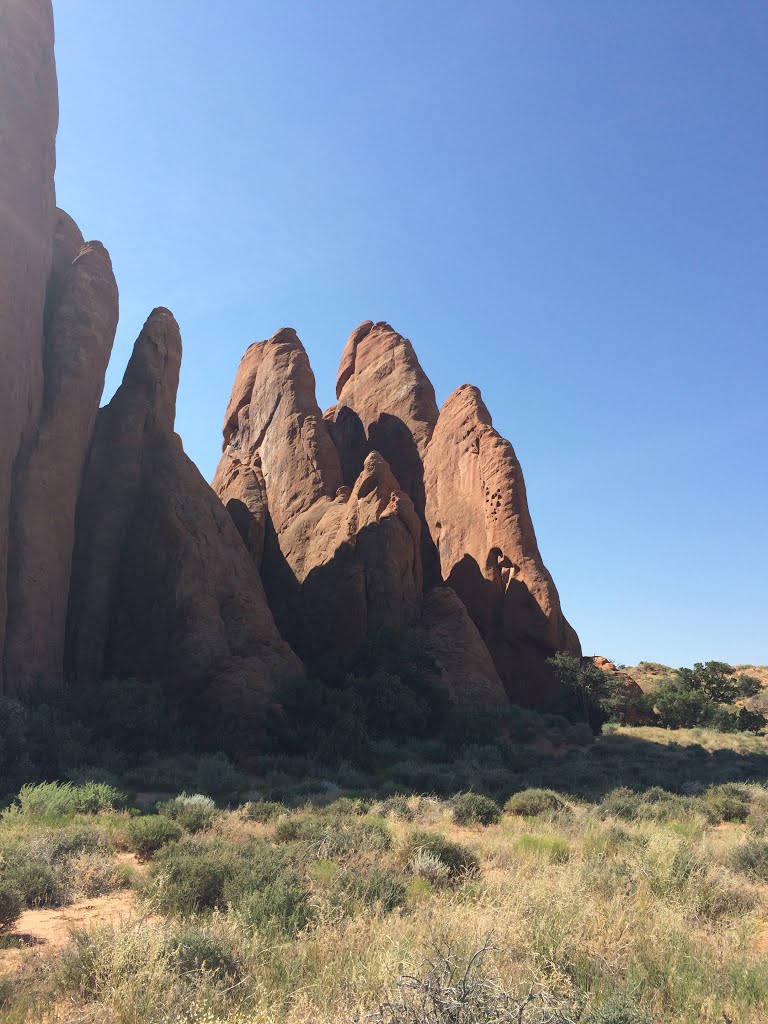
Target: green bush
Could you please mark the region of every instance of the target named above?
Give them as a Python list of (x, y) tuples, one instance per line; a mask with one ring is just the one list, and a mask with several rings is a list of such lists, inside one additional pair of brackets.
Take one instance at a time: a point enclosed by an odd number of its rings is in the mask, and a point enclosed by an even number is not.
[(266, 823), (287, 812), (287, 808), (281, 803), (273, 801), (249, 801), (240, 808), (240, 813), (245, 820), (261, 823)]
[(416, 855), (422, 852), (429, 854), (446, 867), (450, 880), (455, 880), (467, 875), (475, 874), (479, 869), (479, 863), (475, 854), (463, 845), (450, 841), (439, 833), (422, 830), (414, 830), (407, 837), (403, 851), (403, 859), (409, 864)]
[(78, 813), (93, 814), (125, 804), (125, 796), (115, 788), (104, 783), (88, 782), (80, 786), (74, 786), (70, 783), (47, 782), (34, 785), (28, 783), (20, 789), (15, 804), (3, 811), (3, 820), (11, 822), (21, 818), (43, 824), (58, 825), (72, 819)]
[(46, 863), (32, 860), (25, 860), (17, 863), (8, 869), (7, 875), (8, 879), (21, 895), (25, 905), (30, 908), (49, 907), (61, 905), (66, 900), (66, 890), (62, 874)]
[(583, 1020), (583, 1024), (654, 1024), (654, 1019), (642, 1008), (638, 1006), (636, 1000), (625, 997), (612, 998), (601, 1006), (587, 1013)]
[(516, 841), (515, 846), (520, 852), (541, 857), (552, 863), (564, 863), (570, 858), (570, 847), (566, 841), (556, 836), (540, 835), (522, 835)]
[(236, 907), (239, 916), (250, 928), (260, 931), (275, 931), (288, 935), (293, 935), (307, 927), (313, 916), (308, 891), (296, 874), (288, 872), (283, 872), (257, 890), (252, 891), (240, 899)]
[(524, 816), (537, 816), (556, 813), (565, 809), (566, 805), (560, 796), (552, 790), (532, 788), (518, 792), (511, 796), (505, 805), (504, 810), (508, 813)]
[(338, 873), (333, 880), (331, 900), (332, 905), (351, 915), (359, 907), (372, 908), (380, 908), (383, 912), (388, 913), (403, 905), (406, 899), (407, 889), (403, 881), (391, 872), (384, 869), (375, 869), (368, 874), (362, 874), (352, 871), (343, 871)]
[(704, 812), (712, 823), (716, 823), (728, 821), (746, 821), (750, 813), (751, 807), (750, 800), (738, 786), (733, 784), (724, 784), (710, 787), (700, 799)]
[(201, 973), (232, 983), (240, 978), (240, 964), (231, 944), (228, 940), (203, 928), (186, 925), (173, 931), (168, 939), (167, 946), (170, 966), (179, 973), (185, 975)]
[(768, 882), (768, 841), (756, 839), (752, 839), (736, 847), (730, 854), (729, 863), (732, 868), (741, 873), (749, 875), (763, 882)]
[(210, 828), (217, 812), (215, 803), (211, 798), (203, 794), (188, 794), (184, 792), (170, 800), (158, 804), (157, 809), (159, 813), (176, 822), (185, 830), (194, 833)]
[(148, 880), (144, 893), (155, 909), (163, 914), (187, 917), (200, 912), (218, 908), (225, 909), (225, 885), (238, 868), (237, 858), (229, 847), (215, 843), (204, 844), (191, 840), (182, 840), (176, 843), (162, 847), (153, 859)]
[(458, 825), (478, 825), (487, 826), (495, 824), (500, 820), (501, 810), (497, 803), (488, 797), (472, 792), (458, 795), (452, 802), (453, 806), (452, 816), (454, 822)]
[(629, 821), (638, 819), (642, 799), (638, 794), (627, 787), (622, 786), (612, 790), (603, 797), (600, 806), (600, 812), (602, 817), (614, 816)]
[(0, 933), (10, 931), (16, 923), (24, 908), (23, 896), (13, 881), (6, 879), (0, 879)]
[(128, 847), (142, 860), (148, 859), (165, 845), (180, 839), (183, 833), (182, 829), (179, 824), (161, 815), (149, 815), (144, 817), (134, 818), (129, 821), (127, 828)]
[(347, 819), (313, 813), (294, 816), (277, 822), (275, 837), (278, 842), (303, 842), (308, 844), (313, 855), (319, 859), (329, 859), (346, 856), (363, 851), (382, 852), (391, 848), (393, 837), (384, 818), (370, 817)]

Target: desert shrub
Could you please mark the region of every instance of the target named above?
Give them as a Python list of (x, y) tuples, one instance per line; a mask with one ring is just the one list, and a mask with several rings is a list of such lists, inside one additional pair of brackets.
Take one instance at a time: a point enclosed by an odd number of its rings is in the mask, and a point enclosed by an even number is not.
[(564, 863), (570, 858), (570, 848), (567, 842), (559, 837), (544, 835), (522, 835), (515, 842), (516, 849), (525, 854), (532, 855), (542, 858), (552, 863)]
[(244, 895), (239, 901), (236, 908), (239, 917), (250, 929), (262, 931), (275, 931), (292, 936), (307, 927), (313, 917), (313, 910), (310, 903), (308, 891), (296, 874), (283, 871), (260, 888)]
[(130, 868), (100, 854), (83, 853), (67, 862), (67, 888), (72, 898), (91, 898), (103, 895), (126, 887), (130, 884), (131, 874)]
[(548, 814), (553, 814), (564, 809), (566, 805), (560, 796), (552, 790), (532, 788), (513, 794), (506, 803), (504, 809), (508, 813), (525, 816), (538, 816)]
[(497, 803), (488, 797), (472, 792), (458, 795), (452, 802), (453, 806), (452, 816), (455, 823), (459, 825), (481, 825), (486, 826), (496, 824), (501, 816), (501, 810)]
[(379, 908), (387, 914), (405, 903), (406, 895), (406, 887), (402, 880), (390, 871), (377, 868), (367, 874), (362, 874), (352, 871), (343, 871), (336, 874), (332, 882), (331, 905), (349, 914), (354, 913), (355, 909), (362, 907), (369, 908)]
[(33, 908), (59, 906), (66, 901), (66, 886), (60, 870), (55, 870), (50, 864), (32, 860), (15, 862), (7, 872), (7, 876), (21, 896), (26, 907)]
[(415, 812), (411, 807), (407, 797), (399, 795), (395, 795), (387, 798), (377, 807), (378, 811), (382, 816), (391, 817), (405, 821), (413, 821), (415, 817)]
[(195, 787), (198, 792), (212, 797), (220, 801), (235, 801), (250, 789), (250, 783), (247, 777), (223, 754), (218, 754), (201, 756), (198, 760), (195, 772)]
[(74, 786), (70, 783), (48, 782), (22, 786), (14, 804), (3, 812), (3, 821), (10, 822), (22, 819), (43, 824), (56, 825), (70, 820), (78, 813), (94, 813), (124, 804), (125, 796), (115, 788), (104, 783), (88, 782), (80, 786)]
[(240, 976), (240, 963), (230, 941), (218, 934), (214, 934), (208, 929), (187, 924), (172, 931), (167, 941), (167, 948), (169, 963), (172, 969), (182, 974), (201, 973), (230, 982), (236, 982)]
[(164, 914), (186, 917), (200, 912), (217, 908), (225, 909), (225, 885), (238, 868), (237, 858), (229, 847), (216, 843), (203, 844), (192, 840), (182, 840), (174, 844), (162, 847), (153, 859), (144, 894), (155, 909)]
[(391, 848), (392, 838), (388, 825), (384, 819), (376, 817), (368, 817), (357, 819), (343, 819), (314, 814), (303, 814), (279, 821), (275, 830), (275, 837), (278, 842), (303, 842), (309, 845), (311, 854), (319, 859), (329, 859), (341, 857), (363, 851), (382, 852)]
[(13, 927), (24, 909), (24, 902), (22, 893), (12, 880), (4, 878), (0, 880), (0, 934), (10, 931)]
[(479, 869), (479, 863), (475, 854), (465, 846), (449, 840), (439, 833), (422, 830), (413, 830), (407, 837), (402, 853), (404, 861), (410, 865), (418, 854), (425, 852), (431, 855), (448, 869), (448, 876), (452, 881), (467, 875), (475, 874)]
[(240, 813), (245, 820), (261, 823), (266, 823), (281, 815), (286, 813), (287, 809), (284, 804), (277, 801), (249, 801), (240, 808)]
[(601, 1006), (588, 1012), (582, 1020), (582, 1024), (654, 1024), (654, 1019), (645, 1009), (638, 1005), (636, 999), (627, 997), (613, 997)]
[(603, 798), (600, 805), (600, 812), (603, 817), (613, 816), (629, 821), (637, 819), (642, 800), (638, 794), (627, 787), (617, 787), (606, 794)]
[(322, 810), (323, 814), (329, 816), (362, 816), (367, 814), (371, 806), (371, 801), (359, 798), (345, 797), (339, 797), (326, 805)]
[[(507, 1024), (566, 1024), (579, 1020), (582, 1003), (580, 997), (569, 992), (538, 991), (532, 986), (518, 993), (508, 991), (502, 986), (496, 973), (485, 961), (491, 948), (487, 942), (480, 949), (468, 956), (457, 955), (453, 950), (438, 948), (423, 964), (419, 972), (400, 979), (396, 984), (396, 993), (388, 1000), (379, 1004), (378, 1011), (366, 1018), (374, 1024)], [(631, 1020), (627, 1024), (641, 1024)]]
[(170, 800), (159, 803), (157, 809), (159, 813), (176, 822), (185, 830), (194, 833), (210, 828), (216, 814), (216, 805), (211, 798), (201, 793), (191, 794), (184, 792)]
[(126, 795), (114, 786), (105, 782), (90, 780), (73, 787), (76, 795), (76, 809), (78, 813), (95, 814), (107, 810), (126, 806), (127, 800)]
[(408, 863), (408, 868), (416, 878), (428, 882), (431, 886), (438, 887), (448, 884), (451, 880), (451, 871), (448, 865), (433, 853), (426, 849), (418, 849)]
[(691, 912), (698, 916), (707, 920), (718, 920), (723, 918), (742, 917), (754, 910), (758, 902), (756, 894), (742, 885), (736, 884), (729, 878), (711, 874), (703, 874), (690, 883), (686, 901)]
[(750, 813), (751, 807), (750, 801), (743, 790), (733, 784), (724, 784), (710, 787), (700, 799), (703, 811), (712, 823), (717, 823), (727, 821), (746, 821)]
[(140, 859), (145, 860), (151, 857), (166, 844), (179, 840), (183, 833), (181, 826), (176, 822), (162, 815), (150, 815), (130, 820), (127, 827), (128, 846)]
[(768, 841), (757, 839), (751, 839), (741, 844), (732, 850), (729, 859), (729, 865), (736, 871), (753, 877), (763, 882), (768, 882)]

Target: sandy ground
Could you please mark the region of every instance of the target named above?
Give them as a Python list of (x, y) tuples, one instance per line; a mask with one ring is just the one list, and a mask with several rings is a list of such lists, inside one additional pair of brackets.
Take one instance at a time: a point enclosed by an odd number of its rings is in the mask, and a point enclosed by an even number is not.
[(129, 890), (122, 890), (108, 895), (84, 900), (59, 908), (44, 908), (25, 911), (21, 916), (11, 937), (12, 942), (18, 940), (18, 948), (0, 949), (0, 973), (7, 973), (16, 969), (25, 949), (40, 953), (61, 948), (68, 942), (72, 930), (112, 923), (132, 915), (134, 908), (134, 893)]

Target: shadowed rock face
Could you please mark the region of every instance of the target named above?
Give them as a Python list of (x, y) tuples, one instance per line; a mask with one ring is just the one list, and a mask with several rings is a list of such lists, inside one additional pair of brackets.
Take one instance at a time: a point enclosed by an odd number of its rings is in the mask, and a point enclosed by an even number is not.
[(466, 384), (451, 394), (442, 409), (425, 458), (426, 520), (439, 554), (442, 575), (464, 601), (491, 653), (499, 673), (513, 699), (544, 707), (556, 693), (557, 685), (544, 662), (555, 651), (564, 650), (580, 654), (578, 638), (562, 614), (556, 587), (540, 556), (529, 511), (522, 472), (512, 446), (496, 432), (478, 389)]
[(53, 273), (49, 284), (45, 334), (45, 371), (43, 404), (34, 439), (17, 461), (10, 531), (13, 544), (10, 552), (8, 582), (9, 603), (5, 660), (7, 678), (19, 689), (37, 682), (56, 686), (62, 679), (64, 638), (77, 498), (84, 464), (93, 431), (118, 318), (118, 294), (109, 255), (99, 242), (84, 243), (74, 222), (61, 213), (54, 246)]
[(53, 21), (50, 0), (4, 0), (0, 5), (0, 368), (0, 585), (0, 691), (3, 687), (3, 655), (7, 610), (7, 561), (9, 549), (9, 521), (12, 501), (14, 464), (33, 439), (43, 396), (43, 322), (48, 278), (50, 273), (55, 216), (54, 173), (58, 104), (53, 42)]
[(279, 679), (302, 672), (301, 664), (280, 638), (265, 599), (259, 576), (229, 515), (186, 454), (173, 430), (181, 351), (179, 327), (169, 310), (158, 308), (149, 317), (137, 341), (121, 387), (99, 415), (81, 492), (68, 625), (68, 664), (75, 680), (90, 683), (109, 676), (160, 679), (175, 700), (196, 715), (211, 713), (222, 730), (235, 736), (237, 718), (266, 706)]

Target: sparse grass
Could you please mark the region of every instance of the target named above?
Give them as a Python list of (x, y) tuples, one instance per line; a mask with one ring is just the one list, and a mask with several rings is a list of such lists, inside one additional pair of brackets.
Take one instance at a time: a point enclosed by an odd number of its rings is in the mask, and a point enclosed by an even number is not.
[[(548, 785), (527, 786), (523, 775), (506, 783), (514, 803), (498, 821), (479, 826), (455, 812), (460, 800), (401, 794), (378, 799), (354, 790), (305, 806), (306, 790), (289, 791), (272, 808), (255, 799), (238, 810), (214, 813), (212, 827), (161, 846), (134, 877), (146, 900), (136, 899), (135, 918), (75, 935), (62, 953), (40, 951), (0, 988), (0, 1016), (14, 1023), (88, 1021), (118, 1024), (356, 1024), (367, 1019), (382, 1024), (489, 1024), (512, 1019), (528, 1024), (764, 1024), (768, 992), (768, 965), (762, 947), (768, 873), (768, 840), (760, 833), (768, 814), (768, 789), (730, 770), (740, 756), (751, 769), (766, 752), (760, 738), (713, 735), (661, 746), (653, 772), (631, 730), (595, 743), (590, 764), (605, 775), (585, 794), (567, 756), (547, 767)], [(99, 893), (131, 881), (115, 857), (115, 845), (153, 816), (129, 818), (126, 812), (66, 813), (49, 805), (42, 815), (14, 812), (0, 823), (0, 892), (11, 892), (2, 936), (9, 935), (20, 903), (66, 902), (74, 891)], [(630, 760), (615, 779), (608, 774), (617, 750)], [(69, 879), (58, 896), (46, 895), (48, 883), (60, 884)], [(739, 755), (729, 748), (732, 741), (752, 747)]]

